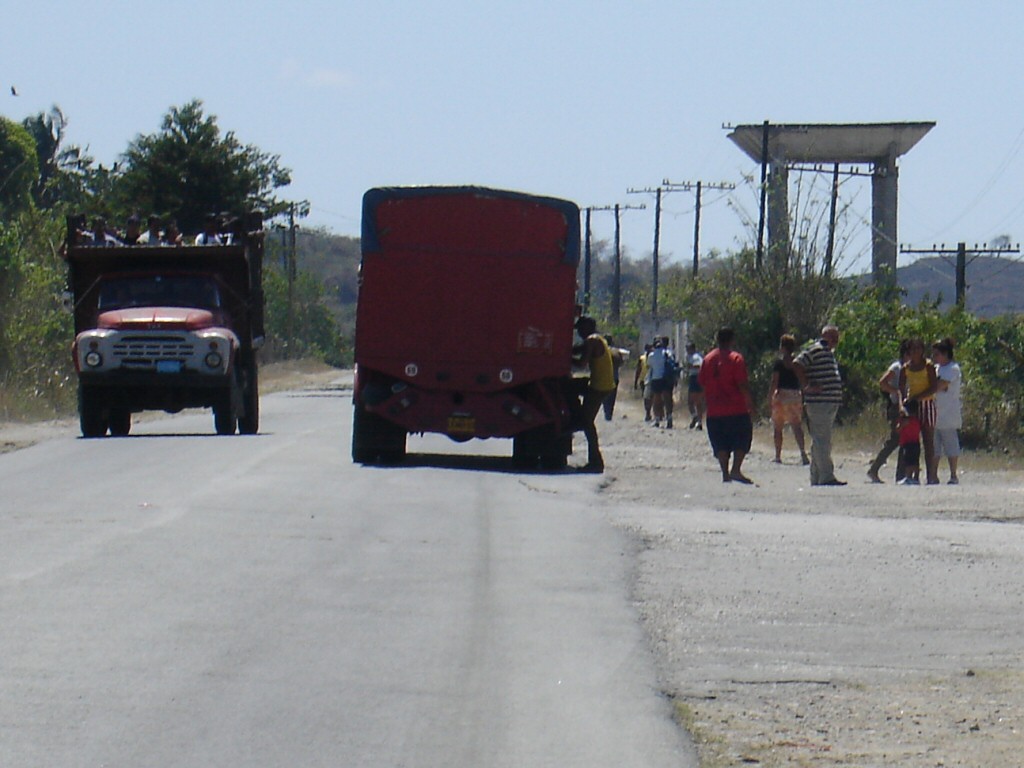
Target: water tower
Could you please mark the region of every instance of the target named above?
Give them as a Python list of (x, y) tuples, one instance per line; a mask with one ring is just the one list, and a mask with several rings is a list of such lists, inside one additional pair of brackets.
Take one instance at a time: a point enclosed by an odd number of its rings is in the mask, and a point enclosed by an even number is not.
[(770, 249), (780, 245), (789, 250), (788, 171), (794, 164), (870, 165), (872, 184), (872, 277), (876, 285), (894, 288), (896, 283), (897, 247), (897, 227), (898, 159), (916, 145), (934, 126), (933, 122), (848, 124), (764, 124), (734, 126), (728, 137), (753, 160), (770, 168), (767, 211)]

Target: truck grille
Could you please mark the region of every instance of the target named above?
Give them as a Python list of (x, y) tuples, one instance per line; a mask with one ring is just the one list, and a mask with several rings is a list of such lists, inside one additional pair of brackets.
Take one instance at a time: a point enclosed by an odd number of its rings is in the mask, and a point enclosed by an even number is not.
[(189, 358), (193, 353), (194, 347), (190, 339), (180, 336), (133, 336), (116, 341), (113, 346), (113, 356), (123, 364), (134, 365), (153, 365), (160, 360), (183, 360)]

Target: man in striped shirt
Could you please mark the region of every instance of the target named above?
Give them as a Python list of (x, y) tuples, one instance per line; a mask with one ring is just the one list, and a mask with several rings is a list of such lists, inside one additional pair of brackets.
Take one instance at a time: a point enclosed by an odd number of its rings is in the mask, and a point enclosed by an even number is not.
[(833, 325), (826, 325), (822, 330), (820, 339), (800, 353), (794, 360), (794, 368), (802, 388), (809, 433), (812, 441), (810, 471), (811, 485), (840, 486), (847, 484), (835, 477), (831, 451), (833, 425), (842, 399), (842, 383), (834, 353), (839, 341), (839, 329)]

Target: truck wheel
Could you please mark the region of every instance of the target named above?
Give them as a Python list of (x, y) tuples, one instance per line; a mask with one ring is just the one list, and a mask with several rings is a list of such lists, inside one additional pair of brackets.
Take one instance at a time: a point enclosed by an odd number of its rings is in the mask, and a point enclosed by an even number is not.
[(548, 471), (560, 471), (566, 469), (568, 464), (568, 460), (567, 456), (559, 454), (553, 454), (549, 455), (543, 455), (540, 460), (540, 465), (543, 470)]
[(522, 436), (515, 436), (513, 439), (513, 445), (512, 458), (513, 464), (516, 468), (526, 470), (536, 468), (539, 457), (536, 446), (532, 445), (528, 437)]
[(406, 457), (406, 442), (407, 434), (404, 429), (376, 414), (366, 411), (362, 405), (355, 404), (353, 414), (352, 437), (352, 453), (353, 461), (364, 464), (371, 464), (377, 462), (389, 464), (400, 463)]
[(237, 420), (230, 395), (226, 395), (219, 403), (213, 406), (214, 424), (217, 435), (232, 435), (235, 433)]
[(97, 438), (105, 436), (108, 428), (108, 420), (106, 410), (102, 399), (92, 390), (79, 384), (78, 395), (78, 406), (81, 434), (86, 438)]
[(513, 438), (513, 462), (517, 468), (526, 469), (535, 468), (539, 462), (540, 468), (546, 471), (558, 471), (566, 468), (569, 455), (572, 451), (572, 435), (560, 435), (550, 426), (544, 426), (521, 433)]
[(258, 380), (258, 370), (254, 361), (247, 369), (242, 388), (242, 401), (243, 413), (238, 419), (238, 429), (241, 434), (250, 435), (259, 433), (259, 403)]
[(572, 452), (572, 433), (560, 435), (552, 435), (549, 441), (545, 445), (541, 453), (540, 460), (542, 469), (549, 471), (560, 471), (566, 469), (568, 465), (568, 457)]
[(130, 410), (121, 408), (111, 409), (109, 421), (109, 429), (111, 435), (121, 437), (128, 436), (130, 432), (132, 418)]

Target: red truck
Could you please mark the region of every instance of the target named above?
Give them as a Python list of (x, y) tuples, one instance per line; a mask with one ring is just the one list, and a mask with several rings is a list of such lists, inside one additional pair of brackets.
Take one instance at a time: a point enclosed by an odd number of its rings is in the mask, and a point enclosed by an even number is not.
[(456, 441), (494, 437), (513, 438), (513, 457), (520, 466), (564, 467), (572, 450), (571, 404), (575, 401), (571, 366), (580, 242), (579, 208), (570, 201), (478, 187), (405, 187), (370, 189), (363, 197), (361, 270), (356, 322), (354, 407), (351, 456), (358, 463), (393, 462), (404, 459), (408, 433), (440, 433)]
[(262, 218), (257, 213), (238, 223), (231, 244), (194, 246), (85, 244), (74, 219), (69, 219), (64, 255), (68, 266), (68, 288), (73, 308), (75, 332), (72, 354), (78, 377), (78, 406), (83, 437), (124, 436), (130, 432), (133, 413), (150, 410), (174, 412), (193, 407), (211, 408), (217, 434), (255, 434), (259, 427), (259, 405), (257, 351), (264, 342), (262, 275), (263, 239)]

